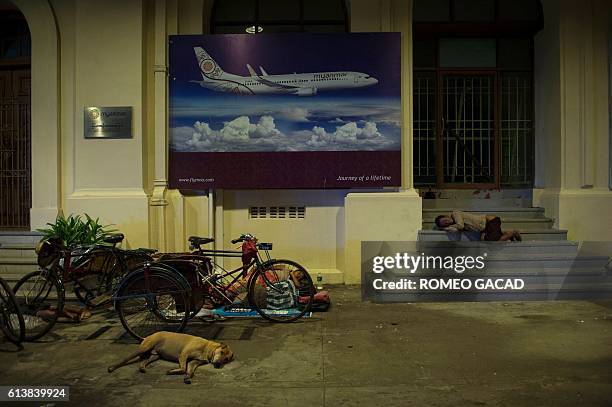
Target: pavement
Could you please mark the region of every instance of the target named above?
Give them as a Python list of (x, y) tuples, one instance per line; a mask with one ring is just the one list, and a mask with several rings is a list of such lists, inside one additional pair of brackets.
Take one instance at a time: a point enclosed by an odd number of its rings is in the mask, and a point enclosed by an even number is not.
[[(126, 336), (118, 319), (109, 311), (97, 312), (91, 319), (80, 324), (59, 324), (39, 343), (26, 343), (24, 350), (17, 352), (13, 346), (0, 340), (0, 385), (70, 385), (72, 401), (54, 405), (122, 406), (378, 406), (612, 406), (612, 302), (565, 301), (551, 302), (426, 303), (412, 304), (375, 304), (361, 301), (360, 287), (352, 286), (330, 286), (333, 304), (329, 311), (291, 324), (275, 324), (256, 319), (235, 319), (211, 323), (193, 322), (187, 327), (187, 333), (229, 343), (237, 359), (219, 370), (208, 365), (198, 368), (191, 385), (184, 384), (181, 376), (169, 376), (164, 373), (176, 365), (171, 362), (155, 361), (143, 375), (135, 365), (124, 366), (109, 375), (107, 367), (135, 350), (135, 342)], [(20, 403), (12, 405), (53, 405), (49, 403)]]

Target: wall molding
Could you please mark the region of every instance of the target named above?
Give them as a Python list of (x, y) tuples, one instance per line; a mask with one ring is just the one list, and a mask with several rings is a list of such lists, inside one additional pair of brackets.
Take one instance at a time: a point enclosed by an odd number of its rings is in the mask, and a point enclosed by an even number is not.
[(609, 148), (608, 163), (609, 167), (608, 182), (608, 188), (612, 191), (612, 25), (611, 25), (608, 32), (608, 76), (609, 80), (608, 82), (609, 86), (608, 93), (608, 103), (609, 107), (608, 111), (609, 121), (609, 142), (608, 144)]
[(85, 188), (76, 190), (67, 198), (70, 199), (82, 199), (93, 198), (97, 199), (102, 198), (146, 198), (147, 196), (143, 189), (139, 188)]

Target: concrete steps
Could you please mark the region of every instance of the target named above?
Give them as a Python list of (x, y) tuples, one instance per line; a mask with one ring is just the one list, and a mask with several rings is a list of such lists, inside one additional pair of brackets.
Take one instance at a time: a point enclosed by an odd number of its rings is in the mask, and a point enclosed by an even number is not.
[[(544, 209), (531, 207), (531, 192), (526, 190), (488, 191), (472, 190), (436, 191), (437, 199), (423, 199), (423, 230), (419, 231), (418, 240), (411, 249), (430, 255), (480, 255), (487, 253), (485, 269), (457, 273), (452, 270), (431, 269), (419, 271), (418, 275), (394, 272), (395, 279), (403, 278), (416, 279), (422, 278), (446, 281), (453, 279), (466, 279), (472, 284), (472, 288), (466, 290), (430, 289), (413, 290), (400, 293), (385, 292), (384, 301), (514, 301), (568, 299), (612, 299), (612, 273), (609, 262), (612, 249), (567, 241), (567, 231), (554, 229), (554, 220), (546, 217)], [(449, 214), (455, 209), (478, 214), (498, 215), (502, 221), (502, 230), (518, 229), (521, 233), (524, 242), (480, 242), (479, 232), (449, 233), (435, 229), (434, 218), (441, 214)], [(484, 288), (473, 288), (478, 279), (521, 279), (526, 284), (522, 290), (492, 290)]]
[(529, 207), (531, 204), (531, 198), (527, 199), (523, 198), (512, 198), (490, 199), (473, 199), (469, 198), (455, 199), (443, 199), (423, 199), (423, 209), (430, 209), (447, 208), (451, 207), (462, 208), (462, 210), (479, 210), (494, 209), (502, 207), (507, 208), (513, 207), (520, 208)]
[[(462, 241), (479, 240), (479, 233), (448, 233), (444, 231), (432, 230), (422, 230), (418, 232), (418, 239), (428, 241)], [(547, 229), (531, 229), (527, 230), (522, 230), (521, 235), (524, 241), (554, 241), (567, 240), (567, 230)]]
[(0, 245), (27, 244), (31, 244), (33, 248), (38, 243), (42, 236), (42, 234), (38, 232), (32, 232), (28, 231), (24, 232), (18, 232), (0, 231)]
[[(529, 230), (552, 229), (555, 220), (545, 217), (544, 208), (505, 207), (489, 208), (484, 208), (463, 210), (470, 213), (495, 215), (500, 217), (502, 221), (502, 230), (510, 229), (515, 229), (521, 231)], [(435, 219), (438, 215), (445, 214), (450, 214), (457, 207), (451, 207), (447, 208), (435, 208), (423, 209), (423, 230), (436, 230)]]
[(573, 255), (577, 254), (580, 246), (577, 242), (562, 240), (540, 241), (506, 242), (463, 241), (459, 242), (447, 241), (418, 241), (408, 246), (408, 249), (419, 251), (426, 250), (430, 253), (436, 253), (437, 250), (447, 250), (460, 248), (463, 250), (475, 252), (486, 252), (490, 254), (497, 253), (516, 256), (534, 254), (560, 254)]
[[(432, 189), (437, 199), (423, 199), (423, 209), (457, 208), (463, 210), (482, 210), (502, 208), (530, 208), (532, 205), (532, 189), (513, 189), (493, 190), (471, 189), (442, 189), (440, 190)], [(430, 189), (424, 187), (420, 192), (425, 192)]]
[[(520, 231), (521, 233), (528, 230), (552, 229), (554, 223), (552, 219), (544, 218), (540, 219), (520, 218), (505, 218), (501, 217), (502, 225), (502, 229), (503, 231), (516, 229)], [(428, 230), (437, 230), (433, 219), (428, 220), (424, 220), (422, 224), (423, 229)]]
[(4, 231), (0, 233), (0, 277), (9, 282), (12, 287), (19, 279), (28, 273), (35, 271), (38, 267), (36, 254), (34, 250), (42, 235), (37, 232), (8, 232)]
[[(540, 219), (545, 218), (545, 212), (544, 208), (534, 207), (495, 207), (491, 206), (491, 210), (486, 208), (470, 209), (463, 209), (459, 207), (441, 207), (437, 208), (424, 208), (422, 212), (424, 220), (434, 220), (437, 215), (444, 214), (449, 214), (455, 210), (461, 210), (476, 214), (493, 214), (498, 216), (503, 219), (506, 218), (535, 219)], [(490, 212), (494, 209), (494, 213)]]

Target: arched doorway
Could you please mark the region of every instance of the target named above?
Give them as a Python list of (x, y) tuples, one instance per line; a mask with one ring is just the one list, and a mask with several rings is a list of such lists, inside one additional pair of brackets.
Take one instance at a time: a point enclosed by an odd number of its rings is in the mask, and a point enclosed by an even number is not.
[(0, 230), (30, 230), (31, 189), (31, 120), (30, 95), (31, 91), (30, 68), (31, 43), (29, 28), (24, 16), (14, 4), (4, 0), (0, 0)]
[(241, 0), (239, 1), (215, 1), (212, 7), (211, 20), (211, 33), (216, 34), (245, 33), (245, 32), (254, 34), (265, 33), (309, 32), (321, 33), (349, 32), (348, 8), (345, 0)]

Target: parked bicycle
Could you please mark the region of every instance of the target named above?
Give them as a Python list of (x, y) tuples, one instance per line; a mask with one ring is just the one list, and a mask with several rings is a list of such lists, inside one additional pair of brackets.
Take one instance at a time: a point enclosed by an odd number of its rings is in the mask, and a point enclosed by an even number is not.
[(50, 331), (64, 310), (66, 286), (71, 284), (76, 297), (84, 304), (91, 308), (109, 303), (118, 281), (125, 275), (146, 261), (151, 261), (151, 254), (156, 251), (148, 249), (122, 250), (115, 245), (123, 240), (123, 234), (116, 234), (108, 237), (103, 241), (109, 245), (95, 245), (71, 247), (63, 246), (59, 239), (51, 238), (41, 241), (37, 246), (36, 251), (40, 268), (19, 280), (13, 289), (25, 323), (25, 341), (32, 341), (40, 338)]
[(0, 278), (0, 328), (6, 339), (20, 347), (25, 335), (25, 326), (23, 317), (19, 309), (16, 299), (12, 290), (6, 281)]
[[(266, 319), (275, 322), (291, 322), (300, 319), (312, 309), (315, 291), (312, 279), (304, 267), (290, 260), (278, 260), (270, 257), (271, 243), (259, 243), (255, 237), (245, 233), (231, 243), (242, 243), (240, 251), (231, 251), (204, 249), (200, 246), (214, 242), (213, 238), (189, 237), (191, 253), (172, 253), (159, 255), (156, 262), (147, 263), (140, 269), (130, 273), (120, 285), (114, 298), (115, 308), (126, 331), (139, 340), (160, 330), (183, 331), (189, 319), (197, 315), (203, 306), (250, 307)], [(213, 262), (215, 257), (241, 258), (243, 265), (229, 272)]]

